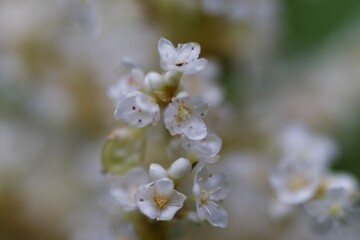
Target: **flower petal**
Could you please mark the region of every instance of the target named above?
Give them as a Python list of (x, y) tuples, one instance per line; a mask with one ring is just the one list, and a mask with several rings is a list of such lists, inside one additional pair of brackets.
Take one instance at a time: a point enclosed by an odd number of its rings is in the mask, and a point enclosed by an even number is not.
[(212, 174), (214, 175), (209, 175), (208, 182), (207, 180), (206, 187), (210, 193), (210, 199), (214, 201), (218, 201), (222, 200), (227, 196), (230, 191), (230, 184), (228, 179), (225, 174)]
[(135, 196), (135, 200), (138, 207), (141, 212), (145, 215), (152, 219), (156, 218), (158, 214), (158, 209), (155, 202), (154, 201), (154, 194), (153, 187), (149, 184), (144, 186), (143, 186), (136, 192)]
[(170, 220), (173, 218), (177, 211), (183, 207), (183, 202), (185, 201), (186, 197), (185, 195), (174, 190), (166, 206), (162, 209), (157, 217), (157, 220)]
[(206, 137), (207, 133), (207, 129), (205, 124), (203, 120), (200, 118), (196, 117), (192, 117), (189, 121), (186, 122), (186, 127), (185, 125), (184, 133), (189, 139), (196, 140), (200, 140)]
[(224, 228), (227, 226), (228, 216), (228, 215), (225, 209), (219, 205), (212, 201), (205, 201), (207, 202), (201, 204), (197, 204), (197, 211), (199, 218), (203, 220), (207, 220), (210, 224), (216, 227), (220, 227)]

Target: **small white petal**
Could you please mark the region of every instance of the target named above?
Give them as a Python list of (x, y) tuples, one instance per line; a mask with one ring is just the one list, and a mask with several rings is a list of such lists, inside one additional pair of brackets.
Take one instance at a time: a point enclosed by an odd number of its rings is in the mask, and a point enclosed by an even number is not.
[(205, 162), (211, 162), (216, 161), (218, 157), (216, 155), (218, 154), (220, 150), (222, 145), (222, 141), (217, 135), (210, 133), (208, 133), (204, 139), (200, 140), (192, 140), (188, 138), (184, 135), (181, 136), (181, 144), (187, 152), (200, 158), (203, 157), (210, 157), (215, 156), (217, 157), (214, 159), (210, 159)]
[(185, 68), (184, 72), (186, 72), (188, 74), (193, 74), (197, 72), (201, 71), (206, 68), (208, 61), (206, 59), (202, 58), (200, 59), (199, 59), (190, 64), (188, 64)]
[(154, 190), (157, 196), (166, 197), (170, 197), (171, 195), (174, 191), (174, 185), (173, 181), (167, 178), (163, 178), (154, 182)]
[(209, 103), (206, 102), (203, 97), (199, 96), (191, 96), (185, 100), (185, 102), (192, 110), (196, 116), (200, 117), (204, 117), (206, 116), (208, 112), (210, 107)]
[(183, 203), (186, 199), (186, 197), (185, 195), (174, 190), (165, 207), (162, 209), (161, 210), (157, 217), (157, 220), (170, 220), (173, 218), (177, 211), (183, 207)]
[(201, 49), (199, 44), (198, 43), (190, 42), (192, 43), (187, 43), (179, 45), (178, 49), (177, 47), (178, 55), (178, 59), (181, 60), (188, 62), (188, 63), (191, 62), (195, 61), (199, 57)]
[(158, 50), (161, 60), (162, 61), (166, 64), (175, 62), (177, 58), (177, 52), (172, 43), (168, 40), (164, 38), (161, 38), (158, 43)]
[(203, 120), (201, 118), (193, 117), (189, 120), (189, 121), (184, 124), (186, 124), (185, 126), (184, 133), (189, 139), (196, 140), (200, 140), (206, 137), (207, 133), (207, 129), (205, 124)]
[(145, 87), (147, 90), (148, 91), (153, 91), (160, 88), (164, 85), (164, 80), (163, 76), (156, 72), (149, 72), (145, 77), (144, 81)]
[(173, 179), (177, 179), (177, 180), (182, 178), (191, 172), (192, 165), (191, 164), (189, 160), (184, 158), (179, 158), (179, 159), (174, 162), (173, 162), (168, 171), (168, 175)]
[(314, 200), (304, 205), (305, 208), (309, 215), (316, 218), (320, 222), (324, 222), (327, 218), (328, 215), (327, 210), (325, 204), (322, 200)]
[(151, 183), (140, 188), (135, 195), (135, 200), (138, 207), (141, 212), (145, 215), (152, 219), (156, 218), (158, 214), (158, 209), (155, 202), (154, 201), (154, 192)]
[(154, 181), (162, 178), (167, 177), (167, 175), (166, 171), (163, 167), (158, 164), (152, 163), (150, 166), (149, 170), (150, 178)]
[(210, 199), (214, 201), (218, 201), (222, 200), (229, 194), (230, 190), (230, 184), (228, 178), (224, 175), (226, 174), (212, 174), (211, 176), (210, 174), (206, 184), (206, 188), (210, 193)]
[(205, 203), (197, 204), (197, 211), (199, 218), (203, 220), (207, 220), (210, 224), (216, 227), (220, 227), (224, 228), (227, 226), (228, 216), (228, 215), (225, 209), (219, 205), (212, 201), (206, 201)]

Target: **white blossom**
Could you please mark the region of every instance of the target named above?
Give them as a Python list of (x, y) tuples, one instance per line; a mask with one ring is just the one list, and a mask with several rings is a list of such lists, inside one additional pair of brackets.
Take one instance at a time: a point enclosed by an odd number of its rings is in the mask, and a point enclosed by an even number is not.
[(280, 144), (282, 148), (283, 152), (283, 158), (304, 161), (310, 161), (315, 164), (320, 168), (326, 168), (334, 157), (337, 151), (336, 146), (331, 139), (318, 135), (311, 133), (309, 129), (304, 126), (300, 124), (293, 124), (284, 129), (280, 139)]
[(149, 124), (155, 125), (160, 118), (160, 111), (159, 107), (152, 99), (152, 98), (141, 92), (135, 90), (128, 93), (125, 98), (118, 105), (115, 111), (114, 115), (115, 119), (123, 119), (128, 125), (141, 128)]
[(175, 48), (173, 44), (168, 40), (164, 38), (161, 38), (158, 43), (158, 50), (160, 57), (160, 63), (163, 69), (167, 71), (173, 71), (182, 72), (190, 74), (203, 70), (206, 66), (207, 60), (202, 58), (198, 59), (200, 52), (200, 45), (196, 43), (191, 42), (191, 43), (180, 44)]
[(164, 120), (166, 128), (168, 129), (171, 135), (181, 134), (185, 134), (189, 139), (195, 140), (199, 140), (205, 138), (207, 134), (207, 129), (205, 124), (202, 118), (206, 116), (208, 112), (209, 108), (209, 104), (200, 96), (189, 96), (186, 92), (181, 92), (175, 97), (165, 110), (164, 115)]
[(122, 176), (116, 181), (112, 183), (110, 190), (110, 194), (121, 207), (126, 211), (128, 211), (136, 209), (135, 194), (139, 188), (141, 186), (149, 182), (149, 177), (142, 167), (138, 167), (128, 171), (127, 173)]
[(191, 164), (189, 160), (184, 158), (179, 158), (171, 164), (171, 165), (166, 171), (161, 165), (154, 163), (153, 162), (150, 166), (149, 171), (150, 176), (153, 181), (156, 180), (166, 177), (170, 178), (174, 180), (178, 180), (184, 177), (190, 173), (192, 168)]
[(127, 73), (123, 75), (118, 79), (117, 83), (109, 88), (107, 93), (109, 97), (117, 103), (121, 102), (128, 92), (141, 89), (144, 79), (144, 75), (143, 71), (134, 64), (130, 62), (127, 60), (123, 60), (123, 63), (122, 63), (125, 68), (126, 72)]
[(283, 161), (278, 164), (276, 171), (271, 175), (270, 182), (276, 193), (279, 200), (280, 201), (285, 204), (299, 204), (304, 203), (312, 198), (316, 191), (319, 185), (322, 173), (318, 169), (308, 162), (300, 161)]
[(214, 163), (219, 160), (219, 155), (218, 155), (220, 151), (222, 143), (222, 140), (216, 135), (212, 133), (208, 133), (205, 138), (204, 138), (200, 140), (192, 140), (187, 137), (184, 135), (181, 136), (181, 140), (180, 141), (183, 148), (188, 152), (189, 156), (189, 158), (206, 163)]
[(336, 187), (332, 188), (329, 188), (326, 192), (325, 196), (320, 199), (314, 200), (305, 205), (305, 208), (308, 213), (322, 223), (329, 220), (333, 220), (344, 219), (352, 208), (353, 202), (349, 197), (347, 189), (343, 187)]
[(198, 217), (202, 220), (206, 220), (214, 226), (219, 227), (225, 228), (227, 226), (228, 216), (227, 212), (224, 208), (217, 204), (217, 201), (221, 201), (226, 197), (230, 190), (229, 183), (225, 175), (223, 174), (210, 174), (204, 166), (197, 173), (194, 180), (193, 190), (196, 200), (196, 205)]
[(171, 220), (174, 216), (177, 211), (183, 207), (183, 203), (187, 197), (185, 195), (174, 190), (174, 185), (173, 181), (167, 178), (163, 178), (146, 185), (142, 186), (135, 195), (136, 202), (139, 209), (142, 213), (152, 219), (163, 221)]

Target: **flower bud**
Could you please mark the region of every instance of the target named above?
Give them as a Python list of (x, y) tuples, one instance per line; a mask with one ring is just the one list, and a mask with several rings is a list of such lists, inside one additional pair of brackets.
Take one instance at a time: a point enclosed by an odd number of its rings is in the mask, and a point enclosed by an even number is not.
[(167, 177), (167, 175), (166, 171), (163, 167), (158, 164), (154, 163), (153, 162), (150, 166), (149, 170), (150, 178), (154, 181), (162, 178)]
[(191, 168), (192, 168), (191, 164), (189, 160), (184, 158), (180, 158), (173, 163), (172, 164), (168, 170), (168, 174), (171, 178), (176, 180), (180, 179), (184, 177), (191, 172)]
[(141, 159), (141, 154), (143, 146), (143, 130), (136, 128), (130, 128), (124, 127), (117, 129), (111, 134), (103, 147), (102, 152), (102, 165), (104, 173), (117, 174), (123, 174), (140, 163)]

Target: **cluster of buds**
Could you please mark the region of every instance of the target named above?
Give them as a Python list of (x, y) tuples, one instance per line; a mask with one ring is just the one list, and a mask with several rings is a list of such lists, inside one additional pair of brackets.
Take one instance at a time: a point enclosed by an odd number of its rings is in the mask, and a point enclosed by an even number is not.
[(347, 173), (331, 172), (329, 166), (337, 151), (335, 144), (328, 138), (311, 133), (304, 125), (293, 125), (285, 129), (281, 137), (280, 144), (282, 148), (282, 157), (271, 177), (270, 180), (279, 202), (288, 206), (295, 206), (299, 205), (304, 206), (309, 215), (315, 218), (318, 223), (335, 227), (347, 221), (353, 212), (358, 195), (358, 185), (354, 177)]
[[(161, 38), (158, 43), (158, 50), (160, 57), (160, 66), (166, 71), (162, 74), (152, 71), (146, 74), (137, 66), (129, 61), (123, 61), (127, 71), (119, 80), (117, 84), (110, 88), (108, 94), (116, 103), (115, 118), (124, 122), (125, 126), (116, 130), (110, 137), (108, 142), (104, 145), (102, 164), (105, 172), (120, 175), (111, 188), (111, 194), (121, 208), (125, 211), (139, 211), (148, 218), (158, 221), (168, 221), (174, 219), (188, 219), (198, 223), (204, 220), (217, 227), (227, 227), (227, 211), (217, 203), (224, 199), (229, 192), (229, 182), (224, 174), (213, 174), (208, 171), (208, 166), (218, 161), (222, 143), (221, 139), (215, 134), (209, 131), (203, 119), (208, 115), (210, 104), (201, 96), (195, 96), (183, 91), (181, 82), (183, 75), (194, 74), (204, 69), (207, 64), (207, 59), (199, 58), (200, 46), (196, 43), (179, 44), (176, 48), (168, 39)], [(144, 163), (140, 158), (145, 154), (143, 145), (147, 142), (145, 132), (149, 130), (162, 121), (166, 131), (159, 131), (159, 134), (167, 134), (168, 146), (162, 146), (161, 149), (181, 148), (184, 154), (183, 156), (174, 161), (170, 161), (167, 169), (157, 163)], [(192, 193), (186, 195), (180, 192), (179, 187), (186, 190), (186, 177), (193, 175)], [(190, 200), (194, 200), (196, 211), (190, 209), (186, 204)], [(148, 165), (149, 171), (144, 170)], [(152, 130), (162, 130), (156, 128)]]

